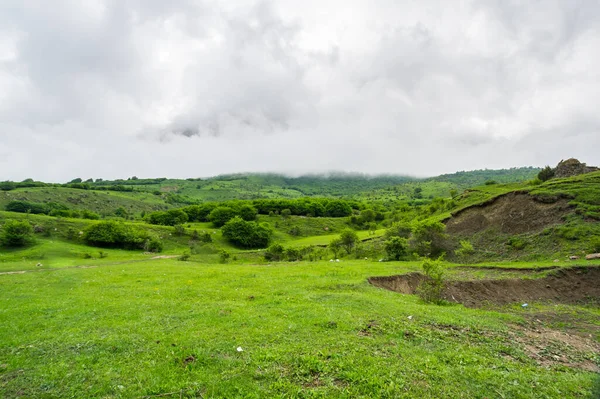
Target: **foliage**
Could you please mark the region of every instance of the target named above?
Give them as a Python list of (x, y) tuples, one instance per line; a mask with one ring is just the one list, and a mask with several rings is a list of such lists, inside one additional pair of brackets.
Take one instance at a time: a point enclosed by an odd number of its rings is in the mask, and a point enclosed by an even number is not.
[(445, 231), (446, 226), (441, 222), (433, 220), (425, 220), (416, 223), (413, 225), (412, 234), (409, 243), (410, 249), (420, 256), (429, 257), (439, 257), (447, 250), (448, 244), (448, 237)]
[(220, 263), (226, 263), (231, 258), (231, 254), (227, 251), (223, 249), (222, 248), (219, 252), (219, 259)]
[(345, 249), (348, 254), (350, 254), (355, 246), (359, 240), (357, 233), (354, 230), (350, 229), (345, 229), (340, 233), (341, 246)]
[(412, 228), (409, 223), (403, 222), (395, 222), (386, 230), (385, 234), (386, 238), (397, 237), (405, 238), (409, 238), (412, 230)]
[(328, 245), (328, 247), (333, 253), (335, 258), (338, 258), (339, 253), (342, 249), (342, 241), (340, 237), (335, 237), (337, 238), (332, 239)]
[(384, 245), (386, 253), (387, 253), (388, 257), (395, 260), (399, 260), (404, 257), (408, 254), (408, 248), (407, 241), (405, 238), (394, 236), (385, 241)]
[(418, 296), (426, 303), (441, 304), (445, 302), (443, 298), (443, 291), (445, 287), (445, 278), (444, 280), (445, 270), (440, 259), (435, 260), (427, 258), (422, 263), (423, 271), (427, 279), (419, 285), (416, 291)]
[(21, 247), (31, 243), (33, 240), (33, 229), (29, 222), (16, 220), (9, 220), (4, 223), (0, 232), (0, 244), (9, 247)]
[(250, 222), (243, 220), (241, 217), (237, 216), (225, 223), (222, 229), (223, 236), (235, 245), (245, 248), (263, 248), (267, 247), (272, 235), (272, 231), (269, 225), (265, 223)]
[(172, 209), (167, 211), (162, 212), (162, 211), (150, 213), (146, 217), (149, 223), (158, 225), (173, 226), (183, 224), (188, 222), (188, 215), (183, 210), (179, 209)]
[(113, 221), (102, 221), (89, 226), (84, 230), (83, 239), (88, 245), (111, 248), (136, 249), (143, 249), (147, 251), (160, 252), (162, 249), (162, 244), (157, 237), (144, 230), (126, 224)]
[(473, 246), (471, 242), (467, 240), (461, 240), (459, 243), (459, 249), (455, 250), (455, 254), (461, 257), (466, 257), (472, 255), (475, 251)]
[(266, 261), (279, 261), (283, 260), (284, 256), (284, 247), (280, 244), (277, 243), (272, 245), (265, 251), (264, 257)]
[(293, 247), (289, 247), (285, 249), (285, 258), (290, 262), (302, 260), (302, 254), (300, 249)]
[(221, 227), (225, 225), (225, 224), (236, 216), (236, 212), (232, 208), (224, 206), (219, 206), (212, 210), (209, 215), (209, 219), (215, 227)]
[(543, 182), (553, 178), (555, 175), (555, 169), (554, 169), (549, 166), (545, 166), (538, 174), (537, 177), (539, 180)]
[(239, 216), (246, 221), (255, 221), (257, 216), (257, 212), (256, 208), (251, 205), (246, 204), (246, 205), (241, 206), (239, 212)]

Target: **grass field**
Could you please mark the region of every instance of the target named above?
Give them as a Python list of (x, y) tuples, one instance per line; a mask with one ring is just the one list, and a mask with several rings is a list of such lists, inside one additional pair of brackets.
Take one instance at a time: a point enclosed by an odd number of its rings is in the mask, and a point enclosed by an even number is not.
[[(356, 398), (592, 398), (597, 394), (598, 374), (565, 367), (541, 367), (526, 355), (525, 347), (511, 339), (526, 319), (519, 306), (498, 311), (469, 309), (459, 305), (445, 306), (424, 305), (414, 296), (402, 295), (370, 286), (365, 280), (368, 276), (397, 274), (418, 269), (417, 263), (354, 261), (262, 265), (201, 263), (170, 260), (151, 260), (143, 262), (0, 276), (0, 397), (60, 398), (198, 397), (209, 398), (335, 397)], [(589, 320), (599, 320), (598, 308), (563, 306), (563, 312), (583, 312)]]

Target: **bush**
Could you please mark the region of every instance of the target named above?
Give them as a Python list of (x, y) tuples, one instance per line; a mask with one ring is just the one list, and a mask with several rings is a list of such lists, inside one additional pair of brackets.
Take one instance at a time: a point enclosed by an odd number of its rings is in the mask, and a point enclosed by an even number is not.
[(335, 258), (338, 258), (338, 255), (342, 248), (342, 242), (340, 238), (335, 238), (329, 243), (328, 247), (333, 253)]
[(244, 205), (240, 208), (239, 212), (239, 216), (246, 221), (255, 221), (257, 216), (257, 209), (250, 205)]
[(473, 245), (467, 240), (461, 240), (459, 244), (461, 246), (454, 252), (459, 256), (464, 257), (472, 255), (475, 251)]
[(0, 236), (0, 243), (5, 246), (10, 247), (21, 247), (33, 242), (33, 229), (31, 225), (25, 221), (9, 220), (2, 226), (2, 230)]
[(174, 226), (174, 232), (175, 236), (176, 236), (180, 237), (185, 235), (185, 229), (183, 225), (182, 225), (179, 224)]
[(426, 220), (418, 223), (413, 226), (411, 240), (410, 238), (409, 245), (412, 250), (420, 256), (429, 257), (438, 257), (444, 254), (447, 249), (448, 243), (447, 236), (445, 232), (445, 226), (443, 223), (436, 221), (430, 221)]
[(387, 240), (384, 245), (386, 253), (387, 253), (388, 257), (395, 260), (399, 260), (404, 257), (408, 254), (408, 250), (407, 239), (395, 236)]
[(427, 279), (420, 284), (417, 288), (416, 293), (424, 302), (428, 303), (441, 304), (445, 302), (443, 298), (443, 291), (445, 287), (445, 281), (444, 277), (445, 271), (440, 260), (425, 259), (422, 265), (422, 268)]
[(147, 251), (158, 252), (162, 250), (162, 244), (158, 238), (152, 235), (147, 232), (134, 227), (112, 221), (103, 221), (92, 225), (85, 229), (83, 236), (84, 241), (90, 245), (100, 247), (132, 249), (143, 249)]
[(596, 237), (598, 236), (594, 237), (590, 240), (590, 251), (596, 253), (600, 253), (600, 237)]
[(522, 238), (518, 237), (511, 237), (506, 244), (516, 250), (520, 250), (524, 249), (527, 245), (527, 244)]
[(555, 175), (555, 169), (551, 168), (550, 166), (546, 166), (538, 173), (537, 178), (541, 181), (543, 182), (548, 180), (554, 177)]
[(412, 230), (411, 226), (407, 223), (403, 222), (395, 222), (391, 227), (386, 230), (385, 234), (386, 238), (396, 237), (409, 238)]
[(290, 247), (286, 249), (285, 250), (285, 256), (287, 260), (291, 262), (296, 261), (302, 260), (302, 256), (301, 252), (298, 248)]
[(234, 244), (244, 248), (264, 248), (268, 246), (272, 235), (272, 231), (269, 225), (263, 223), (259, 224), (255, 222), (249, 222), (244, 220), (240, 217), (236, 216), (225, 224), (222, 229), (222, 235)]
[(340, 235), (341, 245), (346, 251), (349, 255), (351, 253), (353, 249), (359, 241), (358, 235), (357, 234), (354, 230), (350, 229), (346, 229), (342, 231)]
[(231, 256), (230, 253), (223, 249), (219, 251), (219, 259), (220, 263), (225, 263), (229, 260)]
[(149, 223), (157, 225), (173, 226), (183, 224), (188, 222), (188, 215), (183, 210), (179, 209), (170, 209), (172, 210), (164, 211), (154, 212), (147, 215), (146, 217)]
[(236, 212), (230, 207), (221, 206), (216, 208), (211, 211), (209, 215), (209, 219), (215, 227), (221, 227), (225, 225), (225, 224), (236, 216)]
[(272, 244), (266, 251), (264, 255), (265, 260), (268, 261), (279, 261), (283, 260), (284, 254), (284, 247), (280, 244)]

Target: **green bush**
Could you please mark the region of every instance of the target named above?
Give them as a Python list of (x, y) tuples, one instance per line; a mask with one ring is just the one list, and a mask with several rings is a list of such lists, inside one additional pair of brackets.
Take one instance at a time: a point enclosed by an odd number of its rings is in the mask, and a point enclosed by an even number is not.
[(302, 260), (302, 254), (301, 252), (298, 248), (290, 247), (286, 249), (285, 250), (285, 258), (290, 262)]
[(345, 229), (340, 233), (341, 246), (345, 249), (348, 254), (350, 254), (356, 245), (359, 241), (358, 235), (357, 234), (354, 230), (350, 229)]
[(510, 238), (507, 243), (510, 247), (516, 250), (520, 250), (524, 249), (527, 245), (527, 243), (520, 237), (516, 237), (516, 236)]
[(409, 241), (409, 245), (412, 250), (420, 256), (429, 257), (438, 257), (443, 255), (448, 249), (448, 238), (445, 232), (445, 226), (442, 222), (426, 220), (417, 223), (413, 226), (411, 239)]
[(395, 260), (399, 260), (404, 257), (408, 254), (408, 250), (407, 239), (396, 236), (392, 236), (389, 240), (385, 241), (384, 247), (388, 257)]
[(147, 251), (158, 252), (162, 251), (162, 244), (157, 237), (143, 230), (130, 226), (112, 221), (103, 221), (91, 225), (85, 229), (83, 238), (86, 243), (93, 246), (112, 248), (135, 249), (143, 249)]
[(209, 215), (209, 219), (215, 227), (221, 227), (225, 225), (225, 224), (236, 216), (236, 212), (231, 207), (221, 206), (212, 210)]
[(29, 244), (33, 242), (33, 228), (27, 221), (7, 220), (2, 227), (0, 234), (0, 242), (3, 246), (12, 247), (21, 247)]
[(266, 261), (279, 261), (283, 260), (284, 256), (284, 247), (280, 244), (272, 244), (265, 252), (264, 257)]
[(225, 263), (230, 259), (231, 255), (229, 252), (223, 249), (222, 248), (219, 252), (219, 259), (220, 263)]
[(424, 302), (428, 303), (441, 304), (445, 302), (443, 298), (443, 291), (445, 287), (445, 271), (440, 259), (434, 260), (428, 258), (422, 263), (422, 268), (427, 279), (420, 284), (417, 288), (416, 293)]
[(224, 237), (234, 244), (244, 248), (264, 248), (268, 246), (272, 235), (272, 231), (269, 225), (264, 223), (249, 222), (244, 220), (241, 217), (237, 216), (225, 223), (222, 229), (222, 233)]
[(154, 212), (147, 215), (146, 218), (150, 224), (172, 226), (183, 224), (188, 222), (188, 215), (183, 210), (179, 209), (170, 209), (172, 210), (164, 211)]
[(461, 240), (459, 244), (461, 246), (455, 252), (458, 256), (462, 257), (466, 257), (472, 255), (475, 251), (473, 245), (467, 240)]

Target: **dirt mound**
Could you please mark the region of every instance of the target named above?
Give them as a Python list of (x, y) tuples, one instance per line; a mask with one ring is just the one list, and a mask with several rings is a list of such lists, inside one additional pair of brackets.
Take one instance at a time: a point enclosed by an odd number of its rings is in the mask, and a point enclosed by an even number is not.
[(517, 234), (540, 231), (549, 226), (561, 223), (564, 215), (572, 211), (568, 203), (568, 199), (558, 198), (553, 203), (548, 203), (535, 198), (524, 192), (512, 192), (497, 197), (485, 203), (469, 207), (455, 213), (451, 218), (446, 221), (447, 232), (454, 235), (470, 235), (491, 228), (496, 228), (503, 233), (512, 234)]
[[(521, 279), (517, 278), (505, 279), (462, 281), (448, 281), (443, 295), (446, 300), (463, 304), (468, 307), (478, 307), (486, 305), (503, 305), (516, 302), (543, 301), (552, 301), (561, 303), (600, 302), (600, 267), (574, 267), (566, 269), (559, 269), (549, 273), (546, 277), (534, 279)], [(426, 280), (425, 276), (418, 273), (385, 277), (372, 277), (367, 279), (372, 285), (405, 294), (414, 294), (416, 289), (421, 282)]]

